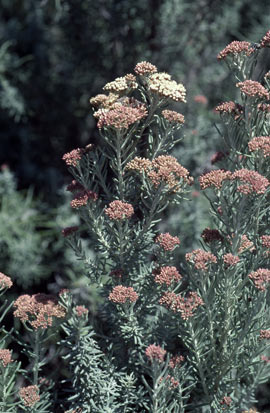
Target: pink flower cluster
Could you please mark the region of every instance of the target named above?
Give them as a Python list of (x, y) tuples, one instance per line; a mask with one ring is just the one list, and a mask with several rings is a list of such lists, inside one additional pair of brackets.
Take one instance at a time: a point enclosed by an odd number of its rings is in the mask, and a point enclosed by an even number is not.
[(231, 397), (225, 396), (224, 396), (220, 403), (221, 405), (225, 405), (230, 406), (232, 402), (232, 401)]
[(136, 302), (138, 298), (138, 294), (136, 293), (132, 287), (127, 287), (120, 285), (116, 286), (116, 288), (115, 286), (109, 295), (109, 300), (115, 303), (123, 304), (129, 301), (130, 303), (135, 302)]
[(0, 272), (0, 290), (3, 289), (7, 288), (11, 288), (13, 284), (12, 280), (11, 279), (11, 278), (4, 274)]
[(245, 41), (234, 41), (229, 44), (218, 54), (217, 58), (220, 60), (224, 59), (228, 56), (232, 56), (232, 57), (236, 55), (243, 54), (247, 56), (249, 56), (254, 50), (249, 42)]
[(234, 180), (242, 182), (244, 184), (239, 185), (237, 190), (242, 193), (248, 195), (252, 193), (259, 194), (264, 194), (266, 190), (269, 185), (269, 183), (268, 179), (264, 177), (257, 172), (252, 170), (250, 170), (243, 168), (243, 169), (236, 171), (231, 175), (231, 179)]
[(236, 265), (240, 260), (241, 259), (237, 256), (232, 255), (234, 254), (229, 253), (224, 255), (223, 256), (223, 261), (224, 263), (227, 267)]
[(142, 62), (136, 64), (135, 69), (134, 67), (134, 72), (138, 75), (142, 75), (142, 76), (155, 73), (157, 72), (157, 67), (154, 65), (146, 61), (142, 61)]
[(260, 43), (261, 47), (270, 47), (270, 30), (269, 30), (262, 39)]
[(185, 297), (178, 295), (173, 292), (166, 292), (159, 301), (160, 305), (165, 305), (166, 307), (174, 312), (180, 312), (182, 320), (187, 320), (194, 315), (194, 313), (198, 307), (204, 304), (203, 300), (200, 298), (196, 292), (191, 292)]
[(158, 235), (155, 240), (155, 243), (159, 244), (160, 247), (166, 251), (170, 251), (174, 250), (175, 247), (180, 244), (180, 242), (179, 238), (175, 236), (175, 237), (172, 236), (168, 233), (164, 233), (159, 235)]
[(162, 116), (169, 122), (171, 123), (180, 124), (180, 125), (184, 123), (185, 121), (184, 116), (181, 114), (175, 111), (169, 110), (163, 110), (162, 112)]
[(261, 268), (256, 271), (254, 271), (249, 274), (249, 278), (252, 279), (256, 288), (262, 291), (265, 291), (266, 289), (267, 284), (269, 284), (270, 282), (270, 271), (269, 269), (265, 269)]
[(204, 189), (213, 187), (218, 189), (222, 189), (221, 188), (224, 182), (230, 180), (231, 178), (232, 173), (230, 171), (220, 170), (214, 170), (199, 177), (199, 181), (201, 188), (201, 189), (205, 190)]
[(155, 276), (155, 282), (159, 284), (165, 284), (168, 286), (172, 284), (172, 282), (176, 282), (180, 281), (182, 277), (181, 275), (174, 266), (163, 266), (156, 270), (155, 269), (153, 273)]
[(128, 129), (129, 126), (137, 122), (143, 118), (147, 116), (147, 111), (145, 105), (141, 104), (140, 107), (136, 107), (128, 106), (120, 104), (115, 104), (113, 108), (109, 110), (101, 109), (94, 113), (94, 116), (99, 119), (97, 125), (99, 129), (106, 127), (112, 127), (116, 129)]
[(34, 406), (40, 399), (38, 386), (34, 385), (30, 385), (32, 386), (22, 387), (19, 392), (21, 399), (22, 399), (25, 406), (30, 407)]
[(134, 210), (132, 205), (128, 203), (118, 200), (114, 201), (109, 204), (109, 207), (105, 208), (105, 214), (112, 220), (120, 221), (125, 219), (129, 219), (134, 213)]
[(270, 330), (260, 330), (260, 339), (265, 339), (269, 340), (270, 338)]
[(182, 364), (184, 360), (184, 357), (181, 355), (176, 355), (172, 357), (171, 356), (169, 363), (169, 367), (173, 369), (174, 369)]
[(33, 328), (36, 329), (40, 328), (45, 329), (52, 325), (53, 318), (64, 318), (66, 314), (65, 310), (62, 306), (58, 304), (58, 300), (54, 297), (50, 295), (40, 293), (31, 296), (29, 295), (22, 295), (14, 302), (14, 306), (16, 309), (14, 312), (14, 316), (19, 318), (23, 322), (29, 321)]
[(243, 115), (244, 111), (244, 110), (243, 106), (232, 101), (227, 101), (229, 102), (224, 102), (219, 105), (215, 108), (215, 112), (217, 112), (221, 115), (226, 114), (233, 115), (235, 121), (236, 119), (236, 121)]
[(4, 367), (5, 367), (13, 361), (11, 357), (12, 355), (10, 350), (6, 349), (0, 349), (0, 360), (2, 363)]
[(255, 250), (254, 243), (248, 239), (249, 238), (245, 235), (244, 234), (241, 238), (241, 242), (239, 247), (238, 252), (240, 255), (243, 252), (247, 251), (247, 250), (251, 252)]
[(265, 362), (266, 364), (270, 363), (270, 358), (266, 357), (268, 356), (262, 355), (261, 357), (261, 361)]
[(83, 315), (88, 314), (88, 310), (85, 306), (81, 305), (77, 306), (75, 308), (76, 313), (78, 317), (82, 317)]
[(250, 97), (259, 98), (268, 100), (270, 99), (270, 95), (266, 88), (262, 86), (259, 82), (251, 80), (245, 80), (245, 81), (237, 83), (236, 86), (240, 88), (241, 92)]
[(164, 358), (166, 354), (166, 350), (165, 350), (159, 346), (152, 344), (153, 345), (149, 345), (146, 350), (145, 353), (147, 357), (151, 362), (155, 360), (161, 363), (164, 361)]
[(254, 137), (248, 144), (249, 150), (252, 152), (256, 151), (260, 151), (263, 153), (263, 157), (266, 158), (266, 157), (270, 157), (270, 136), (261, 136), (259, 137)]
[(70, 203), (70, 206), (75, 209), (78, 209), (82, 207), (82, 206), (86, 206), (89, 200), (91, 200), (95, 202), (98, 198), (98, 195), (94, 192), (90, 190), (84, 190), (84, 191), (77, 193)]
[(216, 256), (209, 252), (204, 251), (200, 249), (196, 249), (191, 252), (186, 254), (185, 257), (187, 261), (193, 263), (196, 269), (206, 271), (207, 269), (207, 265), (218, 262)]
[(263, 247), (268, 249), (270, 254), (270, 235), (264, 235), (260, 237), (261, 244)]
[(83, 148), (77, 148), (68, 153), (64, 154), (62, 158), (66, 163), (69, 167), (70, 166), (76, 167), (78, 162), (82, 157), (85, 151)]

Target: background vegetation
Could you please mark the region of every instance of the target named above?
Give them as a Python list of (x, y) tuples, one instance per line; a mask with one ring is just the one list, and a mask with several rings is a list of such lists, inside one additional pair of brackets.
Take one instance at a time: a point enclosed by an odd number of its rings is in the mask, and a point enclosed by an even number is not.
[[(71, 212), (65, 187), (70, 180), (61, 157), (64, 153), (98, 139), (95, 121), (91, 115), (89, 98), (99, 93), (105, 83), (132, 70), (138, 61), (148, 60), (184, 84), (187, 90), (185, 138), (181, 144), (181, 163), (196, 177), (210, 168), (212, 154), (220, 148), (219, 136), (213, 124), (219, 120), (213, 112), (214, 105), (233, 97), (227, 67), (217, 62), (216, 54), (233, 40), (259, 40), (270, 28), (270, 6), (268, 1), (236, 0), (232, 1), (212, 0), (136, 0), (23, 0), (0, 0), (0, 163), (1, 167), (0, 180), (0, 271), (11, 276), (16, 286), (15, 292), (56, 292), (63, 287), (72, 289), (80, 301), (95, 305), (94, 292), (80, 287), (85, 283), (82, 267), (64, 245), (60, 228), (77, 223)], [(210, 223), (204, 202), (195, 190), (192, 206), (184, 206), (179, 223), (179, 213), (174, 208), (164, 219), (164, 227), (170, 226), (172, 235), (185, 234), (179, 253), (179, 260), (186, 251), (198, 245), (201, 232)], [(270, 69), (270, 54), (268, 48), (259, 65), (266, 71)], [(265, 409), (270, 396), (266, 389), (262, 389), (261, 402)]]

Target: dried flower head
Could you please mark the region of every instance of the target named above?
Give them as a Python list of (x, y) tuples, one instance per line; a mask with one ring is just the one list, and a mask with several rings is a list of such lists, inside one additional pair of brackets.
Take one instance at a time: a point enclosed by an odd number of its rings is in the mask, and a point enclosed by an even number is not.
[(221, 243), (224, 239), (224, 238), (219, 231), (220, 230), (215, 229), (205, 228), (202, 233), (201, 236), (206, 243), (212, 243), (210, 242), (221, 241)]
[(66, 165), (76, 167), (78, 162), (82, 157), (84, 153), (85, 152), (83, 148), (78, 148), (76, 149), (75, 149), (70, 152), (63, 155), (62, 159), (65, 161)]
[(181, 280), (182, 276), (181, 275), (174, 266), (163, 266), (165, 267), (161, 267), (158, 269), (154, 270), (153, 274), (155, 277), (155, 282), (159, 284), (165, 284), (168, 286), (172, 284), (173, 282), (177, 282)]
[(225, 158), (227, 154), (223, 152), (219, 151), (215, 153), (211, 156), (211, 163), (212, 165), (220, 161)]
[(143, 75), (141, 76), (152, 74), (157, 72), (157, 70), (156, 66), (146, 61), (143, 61), (139, 63), (138, 62), (134, 69), (134, 72), (139, 75)]
[(270, 270), (268, 269), (260, 268), (256, 271), (251, 272), (248, 276), (253, 281), (256, 288), (262, 291), (265, 291), (266, 289), (267, 284), (269, 284), (270, 280)]
[(105, 208), (105, 214), (112, 220), (117, 220), (117, 221), (121, 220), (128, 219), (134, 214), (134, 210), (132, 205), (128, 203), (118, 200), (114, 201), (109, 204), (109, 207)]
[(31, 296), (29, 295), (22, 295), (14, 302), (14, 306), (16, 309), (14, 312), (14, 316), (19, 318), (20, 320), (24, 322), (28, 321), (34, 329), (40, 328), (45, 329), (52, 325), (54, 318), (64, 318), (66, 314), (65, 310), (62, 306), (58, 304), (57, 298), (53, 296), (40, 293)]
[(249, 150), (252, 152), (259, 151), (262, 153), (264, 158), (269, 157), (270, 157), (270, 136), (260, 136), (258, 137), (254, 137), (248, 144)]
[(34, 385), (30, 385), (32, 386), (22, 387), (19, 392), (19, 393), (22, 400), (25, 406), (30, 407), (34, 406), (40, 399), (38, 386)]
[(223, 261), (226, 267), (227, 266), (233, 266), (237, 264), (240, 260), (241, 259), (237, 256), (232, 255), (234, 254), (228, 253), (224, 255), (223, 256)]
[(229, 44), (218, 54), (217, 58), (220, 60), (225, 59), (227, 56), (234, 57), (240, 54), (248, 56), (253, 53), (254, 50), (249, 42), (243, 41), (234, 41)]
[(143, 118), (147, 116), (147, 112), (146, 108), (144, 104), (142, 104), (138, 107), (127, 106), (119, 103), (114, 105), (113, 108), (109, 110), (101, 109), (94, 113), (94, 116), (99, 119), (97, 125), (99, 129), (106, 127), (111, 127), (117, 129), (128, 129), (129, 126), (139, 121)]
[(123, 304), (129, 301), (130, 303), (135, 302), (136, 302), (138, 298), (138, 294), (136, 293), (132, 287), (125, 287), (121, 285), (117, 285), (119, 286), (114, 287), (110, 294), (109, 295), (109, 300), (115, 303)]
[(230, 180), (231, 178), (232, 173), (230, 171), (220, 170), (214, 170), (199, 177), (199, 181), (201, 188), (201, 189), (205, 190), (204, 189), (213, 187), (218, 189), (222, 189), (221, 188), (224, 182)]
[(198, 295), (196, 292), (191, 292), (186, 296), (177, 295), (173, 292), (166, 292), (159, 301), (160, 305), (165, 305), (166, 307), (174, 312), (180, 312), (182, 320), (187, 320), (194, 315), (195, 312), (198, 307), (204, 304), (202, 299)]
[(78, 182), (76, 180), (72, 180), (72, 181), (66, 188), (67, 191), (74, 193), (74, 192), (83, 191), (85, 190), (83, 186)]
[(82, 317), (83, 315), (88, 314), (88, 310), (85, 306), (81, 305), (77, 306), (75, 308), (76, 313), (78, 317)]
[(13, 361), (11, 357), (12, 357), (12, 354), (10, 350), (6, 349), (0, 349), (0, 361), (3, 365), (5, 367)]
[(269, 183), (268, 179), (264, 177), (257, 172), (256, 171), (250, 170), (243, 168), (243, 169), (235, 171), (231, 176), (231, 180), (237, 181), (239, 184), (237, 190), (242, 193), (247, 195), (252, 194), (264, 194), (267, 189), (269, 185)]
[(250, 97), (259, 98), (268, 100), (270, 99), (270, 95), (266, 88), (263, 87), (259, 82), (250, 80), (245, 80), (245, 81), (237, 83), (236, 86), (240, 88), (241, 92)]
[(153, 345), (149, 345), (146, 350), (145, 353), (148, 359), (152, 362), (155, 360), (159, 362), (160, 363), (164, 362), (164, 359), (166, 354), (166, 350), (165, 350), (159, 346), (152, 344)]
[(0, 290), (2, 289), (11, 288), (13, 284), (13, 283), (11, 279), (11, 278), (4, 274), (0, 272)]
[(171, 99), (175, 101), (186, 102), (186, 90), (184, 86), (180, 83), (179, 84), (175, 81), (170, 79), (172, 78), (166, 73), (155, 73), (149, 77), (149, 87), (150, 91), (158, 95), (162, 98)]
[(196, 269), (205, 271), (207, 270), (207, 266), (211, 264), (212, 263), (217, 263), (217, 259), (216, 256), (209, 252), (204, 251), (200, 249), (195, 249), (197, 250), (194, 250), (190, 253), (185, 254), (186, 261), (193, 263)]
[(169, 110), (163, 110), (162, 112), (162, 116), (169, 122), (173, 124), (177, 124), (181, 125), (184, 124), (185, 120), (183, 115), (175, 111)]
[(89, 200), (94, 201), (94, 202), (98, 199), (98, 195), (94, 192), (89, 190), (85, 190), (81, 192), (76, 194), (76, 195), (70, 203), (70, 206), (75, 209), (81, 208), (82, 206), (86, 206)]
[(72, 227), (67, 227), (62, 230), (62, 234), (65, 238), (70, 236), (71, 235), (75, 234), (78, 230), (79, 227), (77, 226), (70, 226)]
[(262, 39), (260, 43), (260, 45), (262, 48), (269, 47), (270, 47), (270, 30), (269, 30)]
[(155, 240), (155, 243), (159, 244), (159, 245), (162, 249), (166, 251), (170, 251), (174, 250), (175, 247), (180, 244), (180, 241), (178, 237), (171, 236), (169, 233), (165, 233), (158, 235)]
[(90, 99), (90, 104), (95, 107), (103, 106), (105, 103), (108, 97), (107, 95), (103, 94), (99, 94), (91, 98)]

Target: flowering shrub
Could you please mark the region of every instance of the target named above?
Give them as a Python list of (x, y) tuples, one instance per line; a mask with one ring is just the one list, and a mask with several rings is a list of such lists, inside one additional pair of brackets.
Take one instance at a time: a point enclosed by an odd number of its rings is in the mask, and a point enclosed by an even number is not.
[[(3, 380), (1, 406), (8, 412), (18, 405), (18, 411), (39, 412), (61, 411), (66, 412), (150, 412), (154, 413), (215, 412), (221, 411), (236, 412), (252, 411), (258, 385), (267, 381), (270, 373), (268, 354), (270, 333), (269, 302), (270, 271), (269, 266), (269, 203), (270, 193), (268, 143), (270, 128), (267, 105), (270, 91), (269, 76), (264, 77), (264, 84), (251, 80), (257, 57), (263, 47), (269, 47), (269, 32), (256, 47), (246, 42), (232, 42), (218, 56), (219, 61), (224, 59), (236, 77), (241, 103), (229, 102), (221, 103), (217, 108), (222, 124), (219, 130), (224, 143), (224, 156), (216, 156), (214, 164), (222, 161), (222, 168), (209, 171), (198, 178), (202, 192), (209, 201), (213, 228), (205, 228), (202, 234), (202, 247), (186, 253), (184, 264), (175, 262), (173, 253), (182, 240), (168, 232), (162, 233), (159, 227), (163, 211), (171, 205), (180, 205), (192, 190), (194, 180), (187, 169), (168, 153), (176, 143), (175, 134), (185, 124), (183, 115), (165, 108), (172, 102), (186, 103), (186, 88), (148, 62), (138, 63), (132, 73), (104, 85), (105, 93), (90, 99), (100, 133), (100, 141), (95, 145), (73, 150), (62, 157), (74, 178), (68, 187), (74, 197), (70, 204), (80, 216), (80, 225), (63, 229), (63, 235), (79, 259), (83, 261), (89, 281), (98, 292), (100, 304), (96, 314), (90, 314), (86, 307), (74, 302), (70, 291), (61, 291), (58, 298), (43, 294), (23, 295), (13, 302), (14, 317), (21, 320), (27, 334), (20, 344), (31, 362), (32, 371), (24, 371), (25, 381), (15, 395), (15, 384), (20, 366), (12, 357), (9, 349), (0, 349), (0, 361), (3, 377), (11, 377), (8, 382)], [(64, 389), (55, 395), (53, 378), (45, 386), (40, 376), (49, 360), (48, 341), (58, 328), (62, 331), (58, 339), (60, 357), (68, 372), (62, 385)], [(91, 238), (95, 254), (89, 256), (81, 238), (87, 235)], [(0, 273), (1, 291), (13, 287), (10, 278)], [(3, 305), (3, 315), (11, 308), (12, 303)]]

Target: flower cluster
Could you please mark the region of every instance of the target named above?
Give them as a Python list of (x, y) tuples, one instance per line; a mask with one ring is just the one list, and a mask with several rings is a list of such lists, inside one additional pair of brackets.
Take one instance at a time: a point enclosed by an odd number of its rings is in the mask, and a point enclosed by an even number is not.
[(179, 85), (176, 81), (172, 80), (170, 75), (166, 73), (153, 73), (149, 78), (149, 87), (150, 91), (158, 95), (159, 97), (167, 99), (171, 99), (175, 101), (186, 102), (186, 89), (180, 82)]
[(123, 77), (119, 77), (117, 78), (113, 81), (106, 84), (103, 88), (105, 91), (109, 91), (118, 94), (122, 92), (126, 92), (129, 90), (136, 89), (138, 85), (136, 82), (136, 78), (133, 74), (128, 74)]
[(213, 170), (199, 177), (199, 181), (201, 189), (205, 190), (204, 189), (213, 187), (219, 189), (221, 189), (223, 182), (231, 179), (231, 177), (232, 173), (230, 171), (220, 170)]
[(141, 76), (152, 74), (157, 72), (157, 67), (154, 65), (146, 61), (142, 61), (135, 66), (134, 71), (137, 75), (143, 75)]
[(268, 100), (270, 99), (270, 95), (266, 88), (263, 87), (259, 82), (250, 80), (245, 80), (245, 81), (237, 83), (236, 86), (240, 88), (241, 92), (250, 97), (259, 98)]
[(244, 113), (244, 109), (242, 105), (239, 104), (232, 101), (227, 101), (229, 102), (224, 102), (219, 105), (215, 107), (215, 112), (218, 112), (220, 115), (225, 114), (233, 115), (234, 119), (234, 120), (238, 120), (243, 114)]
[(62, 306), (58, 304), (58, 300), (54, 297), (50, 295), (40, 293), (31, 296), (29, 295), (22, 295), (14, 302), (14, 306), (16, 309), (14, 312), (14, 316), (19, 318), (23, 322), (29, 321), (31, 325), (34, 329), (40, 328), (45, 329), (52, 325), (54, 318), (64, 318), (66, 314), (65, 310)]
[(241, 238), (240, 247), (239, 245), (238, 253), (240, 254), (246, 251), (250, 251), (251, 252), (255, 250), (254, 244), (251, 240), (250, 241), (246, 235), (243, 235)]
[(88, 310), (85, 306), (81, 305), (75, 307), (76, 314), (78, 317), (82, 317), (84, 314), (88, 314)]
[(159, 244), (160, 247), (166, 251), (172, 251), (176, 246), (180, 244), (180, 241), (178, 237), (171, 236), (169, 233), (164, 233), (158, 235), (155, 240), (155, 243)]
[(266, 256), (270, 255), (270, 235), (264, 235), (260, 237), (260, 239), (262, 247), (268, 249), (265, 252)]
[(255, 287), (260, 290), (264, 291), (266, 290), (266, 286), (270, 281), (270, 271), (269, 269), (265, 269), (261, 268), (256, 271), (254, 271), (249, 274), (249, 278), (253, 280)]
[(155, 360), (161, 363), (162, 362), (164, 361), (164, 358), (166, 354), (166, 350), (165, 350), (159, 346), (152, 344), (153, 345), (149, 345), (146, 350), (145, 353), (147, 357), (151, 362)]
[(78, 162), (82, 157), (85, 152), (86, 151), (82, 148), (78, 148), (76, 149), (75, 149), (70, 152), (63, 155), (62, 159), (65, 161), (66, 165), (76, 167)]
[(163, 110), (162, 112), (162, 116), (169, 122), (174, 124), (180, 124), (180, 125), (184, 123), (185, 121), (184, 116), (181, 114), (175, 111), (169, 110)]
[(263, 153), (263, 157), (270, 157), (270, 136), (261, 136), (259, 137), (254, 137), (248, 144), (249, 150), (252, 152), (256, 151), (260, 151)]
[(155, 282), (159, 284), (165, 284), (168, 286), (173, 282), (175, 282), (180, 281), (182, 277), (181, 275), (174, 266), (165, 266), (153, 271), (153, 273), (155, 277)]
[(30, 407), (34, 406), (40, 399), (38, 386), (34, 385), (30, 385), (32, 386), (22, 387), (19, 392), (21, 399), (22, 399), (25, 406)]
[(5, 367), (13, 361), (11, 357), (12, 355), (10, 350), (6, 349), (0, 349), (0, 363), (1, 361), (4, 367)]
[(216, 256), (209, 252), (204, 251), (200, 249), (196, 249), (191, 252), (186, 254), (185, 257), (187, 261), (193, 263), (196, 269), (206, 271), (207, 269), (207, 265), (218, 262)]
[(242, 193), (247, 195), (252, 193), (259, 194), (264, 194), (266, 190), (269, 185), (269, 183), (268, 179), (264, 177), (257, 172), (252, 170), (250, 170), (243, 168), (243, 169), (235, 171), (231, 176), (232, 181), (233, 180), (240, 181), (242, 184), (238, 186), (238, 191)]
[(231, 397), (225, 396), (224, 396), (220, 403), (220, 404), (230, 406), (232, 402), (232, 401)]
[(221, 241), (221, 243), (224, 239), (224, 238), (219, 231), (220, 230), (215, 229), (205, 228), (202, 233), (201, 236), (203, 238), (204, 242), (209, 244), (210, 243), (217, 241)]
[(268, 339), (269, 341), (270, 337), (270, 330), (260, 330), (260, 339)]
[(252, 48), (250, 43), (246, 41), (234, 41), (229, 44), (218, 54), (217, 58), (220, 60), (224, 59), (228, 56), (232, 57), (236, 55), (243, 54), (247, 56), (248, 56), (253, 53), (254, 49)]
[(262, 39), (260, 43), (260, 46), (264, 48), (265, 47), (270, 47), (270, 30), (269, 30)]
[(84, 191), (77, 193), (70, 203), (71, 207), (75, 209), (78, 209), (82, 207), (82, 206), (86, 206), (89, 200), (91, 200), (95, 202), (98, 198), (98, 196), (95, 192), (88, 190), (84, 190)]
[(228, 253), (224, 255), (223, 256), (223, 261), (225, 265), (229, 267), (229, 266), (233, 266), (237, 264), (240, 260), (241, 259), (237, 256), (232, 255), (234, 254)]
[(184, 357), (182, 355), (178, 356), (180, 355), (176, 355), (172, 357), (171, 356), (169, 363), (169, 367), (173, 369), (175, 369), (175, 368), (180, 366), (183, 362), (184, 361)]
[(111, 202), (107, 208), (105, 209), (105, 213), (111, 220), (115, 220), (118, 221), (130, 218), (134, 213), (134, 210), (132, 205), (128, 203), (118, 200)]
[(198, 307), (204, 304), (203, 300), (200, 298), (196, 292), (191, 292), (185, 297), (178, 295), (173, 292), (166, 292), (159, 301), (160, 305), (165, 305), (166, 307), (174, 312), (180, 312), (182, 320), (187, 320), (194, 315), (194, 313)]
[(132, 287), (127, 287), (120, 285), (116, 286), (116, 288), (115, 286), (109, 295), (109, 300), (115, 303), (123, 304), (127, 302), (127, 301), (132, 302), (136, 302), (138, 298), (138, 294), (136, 293)]
[(142, 104), (138, 107), (127, 106), (119, 103), (114, 105), (112, 109), (108, 110), (104, 109), (99, 109), (94, 115), (98, 120), (97, 126), (100, 129), (104, 127), (111, 127), (117, 129), (117, 130), (128, 129), (129, 126), (139, 121), (147, 116), (147, 111), (144, 104)]
[(11, 278), (4, 274), (0, 272), (0, 290), (3, 289), (7, 288), (11, 288), (13, 284), (12, 280), (11, 279)]

